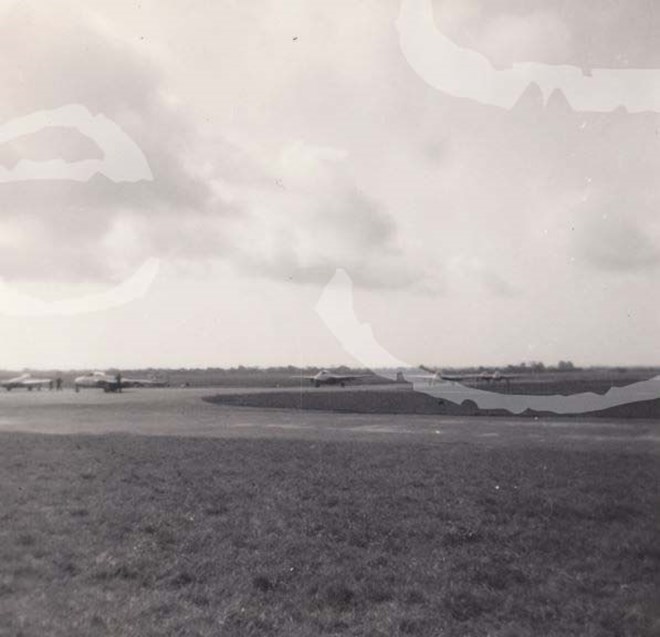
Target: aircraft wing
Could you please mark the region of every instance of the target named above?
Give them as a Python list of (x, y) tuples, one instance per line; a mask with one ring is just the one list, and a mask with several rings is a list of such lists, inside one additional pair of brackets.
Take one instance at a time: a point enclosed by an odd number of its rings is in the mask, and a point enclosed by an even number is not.
[(135, 387), (139, 387), (150, 386), (154, 383), (150, 380), (146, 379), (142, 379), (122, 378), (121, 383), (122, 387), (129, 387), (127, 388)]
[(420, 369), (421, 369), (433, 375), (434, 376), (411, 376), (414, 378), (439, 378), (446, 381), (458, 382), (469, 381), (488, 380), (495, 379), (508, 380), (508, 376), (501, 374), (496, 375), (488, 373), (466, 374), (446, 374), (438, 370), (434, 370), (426, 366), (420, 365)]
[[(344, 381), (348, 381), (355, 380), (361, 378), (369, 377), (373, 376), (372, 374), (356, 375), (346, 375), (332, 374), (322, 377), (320, 380), (326, 379), (339, 382)], [(292, 375), (291, 378), (301, 379), (308, 380), (319, 380), (318, 374), (313, 376), (305, 375)]]
[(440, 377), (443, 380), (456, 382), (460, 382), (466, 380), (470, 380), (479, 378), (479, 375), (455, 375), (451, 374), (449, 375), (445, 374), (441, 374)]
[(333, 374), (330, 378), (333, 382), (349, 382), (360, 379), (365, 378), (373, 378), (374, 376), (373, 374), (347, 375)]
[(463, 380), (472, 381), (509, 381), (513, 379), (524, 377), (524, 374), (504, 374), (498, 372), (494, 373), (471, 374), (459, 376), (442, 376), (443, 379), (450, 380), (465, 381)]
[(50, 379), (41, 379), (33, 378), (28, 375), (21, 376), (5, 380), (0, 382), (0, 386), (5, 387), (9, 389), (14, 388), (25, 387), (29, 388), (50, 385), (53, 381)]
[(48, 385), (53, 382), (51, 379), (24, 379), (26, 380), (20, 381), (20, 385), (25, 386), (31, 387), (36, 386), (41, 386)]

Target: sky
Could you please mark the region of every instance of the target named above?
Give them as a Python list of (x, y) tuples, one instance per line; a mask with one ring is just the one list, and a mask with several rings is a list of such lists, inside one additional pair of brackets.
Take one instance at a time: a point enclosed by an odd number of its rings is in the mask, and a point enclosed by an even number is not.
[[(583, 365), (656, 365), (660, 363), (660, 314), (656, 295), (660, 262), (660, 116), (652, 109), (579, 110), (559, 91), (547, 96), (532, 82), (509, 109), (461, 95), (420, 75), (402, 45), (402, 11), (419, 9), (427, 0), (251, 0), (166, 0), (0, 1), (0, 207), (0, 330), (4, 336), (0, 367), (53, 369), (357, 364), (314, 308), (338, 269), (353, 281), (355, 312), (361, 322), (370, 324), (377, 341), (398, 360), (446, 367), (568, 360)], [(570, 1), (558, 0), (433, 0), (431, 30), (463, 51), (477, 52), (495, 74), (525, 63), (577, 69), (586, 78), (602, 69), (660, 69), (660, 9), (650, 0)], [(140, 278), (152, 264), (158, 269), (137, 294), (119, 295), (116, 287)]]

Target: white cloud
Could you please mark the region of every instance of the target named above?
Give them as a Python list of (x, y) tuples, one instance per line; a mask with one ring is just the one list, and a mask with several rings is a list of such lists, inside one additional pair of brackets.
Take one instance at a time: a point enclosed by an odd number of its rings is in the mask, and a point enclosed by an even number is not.
[(338, 267), (350, 270), (359, 284), (378, 287), (397, 287), (416, 284), (421, 274), (406, 258), (399, 245), (395, 220), (383, 205), (362, 192), (351, 173), (348, 153), (342, 149), (316, 146), (298, 141), (286, 146), (272, 162), (271, 170), (275, 183), (269, 187), (249, 192), (239, 189), (234, 197), (245, 197), (244, 207), (249, 213), (235, 218), (232, 235), (236, 240), (234, 259), (251, 272), (264, 276), (301, 282), (325, 282)]
[[(149, 256), (168, 257), (198, 273), (212, 270), (219, 259), (233, 275), (231, 290), (235, 328), (240, 335), (242, 311), (258, 324), (259, 293), (278, 297), (288, 281), (307, 283), (285, 298), (306, 298), (340, 267), (364, 287), (356, 299), (376, 329), (388, 333), (400, 358), (443, 360), (450, 363), (516, 360), (522, 350), (560, 357), (599, 357), (606, 339), (613, 359), (617, 342), (608, 336), (629, 330), (615, 298), (644, 311), (657, 242), (655, 207), (659, 158), (655, 115), (574, 113), (558, 99), (546, 107), (530, 90), (510, 113), (455, 99), (426, 85), (411, 71), (401, 53), (394, 24), (399, 3), (363, 2), (311, 3), (306, 0), (198, 3), (185, 8), (175, 3), (92, 0), (55, 8), (17, 2), (0, 24), (0, 70), (4, 81), (0, 120), (77, 102), (116, 121), (142, 148), (154, 172), (154, 183), (116, 184), (98, 176), (86, 184), (51, 182), (2, 185), (0, 275), (14, 279), (106, 282), (124, 276)], [(445, 25), (462, 45), (479, 48), (499, 64), (521, 59), (578, 64), (584, 57), (586, 12), (565, 3), (469, 2), (438, 1), (438, 27)], [(97, 148), (71, 131), (56, 129), (0, 146), (0, 164), (10, 168), (21, 157), (79, 159), (99, 156)], [(188, 292), (192, 326), (208, 308), (200, 298), (214, 294), (211, 282), (197, 300)], [(600, 220), (618, 191), (628, 203), (607, 225)], [(599, 51), (613, 51), (632, 34), (617, 36), (613, 22)], [(254, 280), (252, 305), (244, 305), (241, 294), (245, 272)], [(177, 346), (184, 361), (195, 337), (193, 329)], [(645, 327), (627, 341), (654, 333), (653, 319), (647, 317)], [(270, 351), (266, 341), (251, 344), (255, 352)], [(283, 330), (268, 323), (267, 334)], [(207, 318), (207, 334), (217, 327)], [(161, 300), (169, 294), (164, 280)]]
[[(7, 99), (0, 114), (15, 117), (67, 103), (77, 103), (114, 121), (135, 141), (146, 156), (154, 176), (153, 183), (117, 184), (99, 175), (80, 185), (59, 181), (1, 184), (5, 211), (5, 226), (15, 239), (2, 256), (3, 276), (11, 278), (95, 279), (122, 276), (142, 260), (153, 255), (187, 259), (228, 259), (253, 273), (271, 277), (292, 276), (298, 280), (318, 280), (339, 265), (356, 268), (356, 280), (366, 284), (400, 285), (410, 279), (396, 272), (378, 272), (394, 248), (395, 221), (359, 187), (345, 167), (345, 157), (313, 145), (287, 145), (277, 162), (266, 162), (214, 135), (213, 143), (202, 138), (200, 128), (183, 105), (172, 99), (156, 61), (144, 57), (133, 43), (115, 37), (109, 26), (72, 7), (61, 14), (28, 2), (6, 13), (0, 32), (0, 52), (6, 68), (21, 69), (7, 80)], [(0, 160), (11, 166), (21, 159), (40, 160), (58, 158), (77, 160), (98, 156), (98, 149), (73, 131), (59, 128), (19, 138), (0, 148)]]
[(527, 61), (561, 63), (565, 61), (574, 49), (571, 30), (563, 18), (559, 7), (546, 3), (541, 7), (536, 3), (513, 5), (502, 3), (473, 0), (444, 0), (434, 3), (434, 14), (438, 28), (461, 44), (472, 48), (487, 56), (495, 66), (504, 67), (511, 66), (514, 62)]
[(536, 11), (522, 15), (510, 14), (500, 15), (491, 20), (486, 21), (478, 31), (475, 40), (481, 51), (485, 54), (498, 66), (508, 66), (518, 61), (527, 61), (561, 63), (566, 60), (572, 49), (570, 31), (557, 14), (546, 11)]

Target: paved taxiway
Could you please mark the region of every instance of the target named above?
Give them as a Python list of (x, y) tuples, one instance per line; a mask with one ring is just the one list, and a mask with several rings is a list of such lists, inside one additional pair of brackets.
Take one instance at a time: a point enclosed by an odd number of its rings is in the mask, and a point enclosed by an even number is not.
[[(281, 437), (319, 439), (371, 439), (394, 440), (399, 437), (445, 443), (549, 445), (611, 449), (615, 448), (660, 453), (660, 421), (588, 420), (457, 417), (414, 415), (362, 414), (236, 407), (211, 404), (201, 400), (205, 396), (227, 393), (263, 391), (253, 389), (183, 388), (125, 390), (122, 394), (107, 394), (99, 390), (50, 392), (51, 391), (0, 393), (0, 431), (57, 434), (107, 434), (112, 433), (208, 437)], [(343, 391), (340, 389), (328, 388), (323, 391)]]

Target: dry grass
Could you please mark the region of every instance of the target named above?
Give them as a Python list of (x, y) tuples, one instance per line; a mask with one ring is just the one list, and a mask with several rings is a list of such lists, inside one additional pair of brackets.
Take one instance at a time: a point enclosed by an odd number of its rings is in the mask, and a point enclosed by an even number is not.
[(180, 439), (121, 436), (59, 437), (1, 434), (0, 439), (0, 635), (406, 635), (581, 635), (660, 635), (657, 579), (660, 563), (658, 532), (660, 466), (655, 455), (531, 448), (488, 448), (459, 444)]

